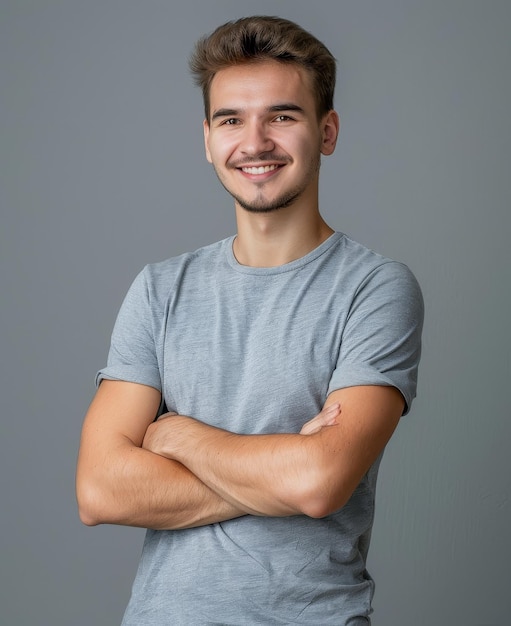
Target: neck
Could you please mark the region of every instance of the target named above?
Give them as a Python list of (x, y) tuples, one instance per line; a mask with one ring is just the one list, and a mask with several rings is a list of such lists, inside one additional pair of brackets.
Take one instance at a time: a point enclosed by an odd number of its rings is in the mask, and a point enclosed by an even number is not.
[(234, 243), (233, 251), (240, 264), (255, 267), (274, 267), (288, 263), (304, 256), (324, 242), (334, 231), (326, 223), (317, 210), (305, 212), (301, 214), (292, 206), (265, 214), (250, 213), (236, 205), (238, 233)]

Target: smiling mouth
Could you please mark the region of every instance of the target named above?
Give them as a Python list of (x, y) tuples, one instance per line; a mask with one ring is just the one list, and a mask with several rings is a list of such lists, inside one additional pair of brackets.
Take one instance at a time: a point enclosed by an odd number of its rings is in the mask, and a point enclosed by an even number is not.
[(255, 167), (242, 167), (241, 170), (245, 173), (253, 175), (258, 175), (270, 172), (275, 170), (281, 166), (274, 164), (270, 165)]

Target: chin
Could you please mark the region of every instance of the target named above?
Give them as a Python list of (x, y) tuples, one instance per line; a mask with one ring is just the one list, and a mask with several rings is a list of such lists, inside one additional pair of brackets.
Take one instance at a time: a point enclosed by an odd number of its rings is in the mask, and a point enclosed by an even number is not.
[(251, 205), (237, 201), (240, 207), (246, 211), (250, 213), (258, 214), (274, 212), (283, 208), (290, 205), (284, 205), (286, 206), (280, 204), (276, 205)]
[(278, 197), (273, 201), (262, 201), (250, 203), (235, 195), (231, 194), (240, 207), (250, 213), (269, 213), (284, 209), (290, 206), (303, 194), (301, 190)]

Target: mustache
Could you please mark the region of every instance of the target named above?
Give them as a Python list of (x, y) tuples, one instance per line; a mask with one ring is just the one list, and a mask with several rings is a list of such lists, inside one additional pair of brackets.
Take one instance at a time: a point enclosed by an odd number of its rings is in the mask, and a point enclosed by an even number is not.
[(274, 153), (267, 153), (267, 154), (251, 157), (246, 157), (243, 159), (230, 160), (227, 164), (228, 168), (238, 169), (242, 167), (246, 167), (255, 164), (261, 164), (265, 162), (275, 163), (280, 164), (289, 163), (293, 160), (287, 155), (281, 155)]

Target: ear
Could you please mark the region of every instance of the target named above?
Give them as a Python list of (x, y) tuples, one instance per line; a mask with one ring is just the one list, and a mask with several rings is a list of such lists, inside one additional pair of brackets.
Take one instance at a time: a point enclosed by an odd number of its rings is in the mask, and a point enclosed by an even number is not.
[(204, 140), (206, 157), (209, 163), (212, 163), (211, 154), (210, 155), (209, 144), (209, 136), (210, 128), (207, 119), (204, 119), (203, 124)]
[(322, 134), (321, 153), (326, 156), (330, 155), (334, 152), (340, 128), (340, 122), (339, 117), (336, 111), (330, 110), (324, 117), (321, 124)]

